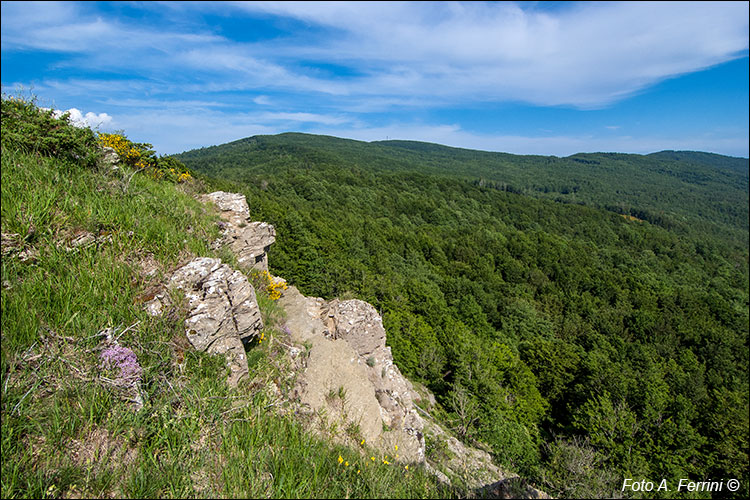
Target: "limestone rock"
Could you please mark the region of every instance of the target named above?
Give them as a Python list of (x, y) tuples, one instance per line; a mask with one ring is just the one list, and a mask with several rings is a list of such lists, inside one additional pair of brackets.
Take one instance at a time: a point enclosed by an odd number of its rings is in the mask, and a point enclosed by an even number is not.
[[(504, 498), (517, 493), (526, 498), (546, 498), (545, 494), (526, 485), (493, 464), (489, 453), (465, 445), (447, 433), (423, 410), (425, 420), (420, 416), (415, 402), (420, 396), (394, 363), (381, 318), (373, 306), (361, 300), (333, 301), (303, 296), (293, 285), (284, 291), (279, 302), (286, 313), (286, 322), (280, 329), (305, 350), (287, 344), (289, 355), (298, 374), (296, 387), (291, 391), (297, 399), (297, 413), (311, 419), (320, 418), (327, 429), (340, 429), (352, 438), (354, 434), (393, 459), (405, 462), (421, 462), (443, 482), (450, 484), (449, 476), (459, 479), (479, 495)], [(190, 313), (186, 323), (189, 340), (198, 348), (229, 354), (230, 367), (241, 355), (228, 332), (251, 336), (258, 329), (251, 313), (242, 311), (245, 286), (237, 283), (231, 270), (215, 259), (197, 259), (176, 272), (172, 284), (185, 289), (190, 305)], [(249, 207), (243, 194), (215, 192), (201, 198), (216, 204), (225, 222), (220, 223), (222, 236), (216, 243), (229, 246), (244, 266), (268, 271), (267, 254), (269, 247), (275, 240), (275, 229), (269, 224), (250, 221)], [(428, 463), (425, 456), (425, 432), (444, 443), (448, 452), (441, 463)], [(238, 367), (230, 378), (239, 379), (243, 374)], [(433, 395), (426, 390), (430, 406), (436, 405)], [(241, 363), (247, 373), (247, 365), (243, 355)], [(339, 432), (337, 438), (348, 439)], [(155, 311), (158, 305), (149, 305)]]
[(103, 155), (100, 161), (100, 164), (104, 169), (117, 170), (119, 169), (118, 165), (120, 162), (120, 157), (113, 148), (109, 147), (103, 147), (102, 150)]
[[(209, 353), (225, 355), (230, 369), (229, 384), (234, 387), (248, 373), (247, 363), (243, 343), (248, 341), (262, 329), (263, 325), (254, 290), (244, 275), (224, 264), (218, 259), (205, 258), (196, 258), (175, 272), (169, 281), (168, 288), (183, 290), (187, 301), (188, 314), (185, 323), (187, 338), (195, 348)], [(159, 309), (153, 304), (147, 304), (150, 309)]]
[(239, 263), (251, 268), (255, 268), (268, 271), (268, 261), (267, 254), (271, 245), (275, 242), (275, 228), (271, 225), (264, 222), (252, 222), (244, 227), (239, 227), (225, 235), (225, 240), (230, 246), (237, 257)]
[(416, 409), (412, 396), (413, 388), (394, 363), (390, 347), (386, 346), (386, 334), (382, 323), (382, 319), (373, 306), (361, 300), (354, 299), (345, 301), (332, 301), (328, 314), (332, 321), (337, 337), (343, 338), (357, 353), (366, 368), (369, 380), (373, 387), (379, 404), (382, 421), (389, 429), (404, 435), (399, 438), (401, 455), (419, 463), (424, 460), (424, 451), (423, 422)]
[(213, 202), (221, 212), (221, 216), (226, 222), (222, 227), (222, 236), (218, 242), (219, 246), (228, 245), (237, 258), (239, 263), (250, 268), (255, 268), (268, 271), (267, 255), (270, 245), (275, 242), (275, 228), (271, 225), (264, 222), (251, 222), (248, 204), (244, 195), (236, 193), (229, 193), (218, 191), (203, 196), (201, 200)]
[(218, 191), (203, 196), (203, 200), (213, 202), (222, 213), (222, 217), (227, 219), (236, 225), (249, 221), (250, 216), (248, 204), (244, 195), (237, 193), (229, 193)]
[(359, 356), (369, 356), (379, 347), (385, 347), (386, 333), (381, 318), (373, 306), (362, 300), (353, 299), (344, 301), (333, 300), (329, 305), (327, 316), (328, 330), (335, 335), (335, 338), (343, 338), (352, 346)]
[[(310, 348), (306, 368), (301, 375), (298, 390), (301, 403), (310, 407), (313, 412), (324, 410), (328, 416), (345, 419), (345, 426), (356, 424), (367, 443), (380, 449), (386, 454), (406, 462), (424, 462), (424, 438), (422, 432), (423, 424), (411, 398), (411, 386), (395, 365), (389, 348), (385, 346), (385, 331), (382, 325), (382, 319), (372, 305), (360, 300), (326, 302), (322, 299), (303, 297), (295, 287), (288, 287), (280, 301), (287, 314), (286, 329), (295, 341), (307, 343)], [(338, 392), (345, 395), (344, 401), (339, 404)]]

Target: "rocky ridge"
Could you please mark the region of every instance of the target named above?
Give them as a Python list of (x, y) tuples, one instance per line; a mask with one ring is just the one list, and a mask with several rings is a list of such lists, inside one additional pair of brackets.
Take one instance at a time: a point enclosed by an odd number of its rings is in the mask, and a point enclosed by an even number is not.
[[(372, 305), (360, 300), (327, 300), (302, 295), (295, 287), (289, 286), (278, 301), (287, 315), (281, 330), (287, 335), (288, 358), (297, 373), (293, 394), (281, 395), (296, 412), (313, 423), (313, 430), (329, 432), (334, 428), (333, 437), (345, 441), (360, 440), (381, 451), (392, 460), (408, 463), (422, 463), (442, 481), (450, 484), (453, 477), (483, 496), (503, 497), (548, 498), (545, 494), (522, 483), (517, 476), (509, 475), (493, 464), (488, 453), (469, 447), (452, 437), (415, 404), (422, 399), (394, 363), (381, 317)], [(226, 357), (230, 373), (228, 383), (235, 387), (249, 374), (243, 345), (262, 332), (263, 325), (253, 287), (244, 274), (215, 259), (198, 257), (176, 270), (169, 280), (164, 291), (144, 305), (151, 314), (160, 315), (175, 295), (184, 294), (183, 307), (188, 310), (184, 324), (187, 338), (196, 349)], [(270, 224), (251, 221), (246, 198), (240, 194), (216, 192), (202, 196), (201, 201), (214, 203), (222, 218), (222, 236), (214, 243), (216, 247), (228, 246), (245, 269), (268, 270), (268, 249), (275, 240), (275, 229)], [(426, 457), (425, 432), (442, 441), (448, 452), (440, 463), (428, 463)]]
[(267, 255), (269, 248), (275, 241), (275, 228), (271, 225), (264, 222), (254, 222), (250, 220), (249, 206), (244, 195), (219, 191), (205, 195), (200, 199), (205, 202), (211, 202), (220, 210), (220, 216), (227, 221), (222, 228), (222, 236), (213, 244), (217, 247), (228, 245), (230, 249), (237, 257), (238, 262), (243, 266), (268, 271)]

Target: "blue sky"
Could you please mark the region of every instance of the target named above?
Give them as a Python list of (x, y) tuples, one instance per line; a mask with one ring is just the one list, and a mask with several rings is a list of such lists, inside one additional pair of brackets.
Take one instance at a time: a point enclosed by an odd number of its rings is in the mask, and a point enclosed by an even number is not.
[(132, 140), (152, 143), (160, 154), (169, 154), (255, 135), (296, 131), (365, 140), (410, 139), (483, 150), (564, 156), (580, 152), (606, 151), (646, 153), (667, 149), (706, 151), (748, 157), (748, 2), (383, 2), (2, 2), (2, 88), (7, 95), (32, 92), (43, 106), (64, 110), (75, 108), (71, 115), (104, 131), (123, 130)]

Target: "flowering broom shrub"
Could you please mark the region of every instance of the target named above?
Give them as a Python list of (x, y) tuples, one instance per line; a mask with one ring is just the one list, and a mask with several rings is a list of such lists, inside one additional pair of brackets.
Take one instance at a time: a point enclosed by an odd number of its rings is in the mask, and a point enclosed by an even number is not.
[(280, 298), (283, 290), (287, 289), (286, 281), (281, 279), (276, 279), (266, 270), (259, 271), (257, 270), (252, 270), (251, 275), (254, 287), (258, 290), (264, 290), (268, 295), (271, 300), (276, 300)]
[(100, 146), (112, 148), (117, 154), (122, 162), (137, 170), (145, 170), (153, 179), (165, 179), (174, 182), (181, 183), (191, 179), (192, 177), (187, 168), (183, 163), (170, 156), (157, 157), (150, 143), (134, 143), (122, 134), (99, 134), (98, 138)]

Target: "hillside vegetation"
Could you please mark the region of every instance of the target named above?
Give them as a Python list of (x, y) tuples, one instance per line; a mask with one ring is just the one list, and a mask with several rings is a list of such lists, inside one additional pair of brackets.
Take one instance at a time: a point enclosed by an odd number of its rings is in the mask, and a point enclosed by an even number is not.
[[(565, 158), (520, 156), (455, 149), (431, 144), (396, 141), (369, 143), (300, 134), (254, 137), (177, 156), (213, 187), (246, 193), (253, 217), (276, 225), (279, 239), (270, 254), (271, 270), (298, 286), (305, 295), (357, 297), (372, 303), (382, 312), (394, 358), (404, 373), (430, 388), (445, 411), (445, 420), (465, 441), (486, 443), (499, 462), (524, 474), (555, 495), (575, 497), (619, 495), (623, 478), (666, 480), (675, 485), (680, 479), (741, 478), (744, 497), (748, 489), (748, 160), (701, 153), (663, 152), (651, 155), (581, 154)], [(672, 491), (665, 496), (692, 495)]]
[[(2, 431), (1, 498), (186, 498), (203, 497), (444, 498), (468, 493), (443, 487), (420, 467), (386, 466), (367, 459), (374, 450), (347, 448), (308, 434), (266, 389), (272, 379), (287, 391), (288, 376), (274, 341), (283, 314), (264, 288), (256, 288), (266, 328), (262, 336), (267, 342), (254, 342), (246, 352), (252, 379), (235, 390), (228, 388), (225, 359), (196, 351), (186, 341), (182, 311), (176, 306), (158, 318), (147, 315), (142, 306), (157, 285), (176, 268), (196, 256), (218, 257), (236, 265), (234, 257), (225, 251), (214, 251), (208, 244), (219, 236), (218, 217), (192, 196), (205, 190), (175, 158), (156, 156), (150, 145), (134, 143), (119, 134), (96, 134), (88, 129), (78, 129), (27, 101), (2, 96), (2, 345), (0, 368)], [(101, 145), (114, 147), (123, 162), (114, 166), (103, 159)]]
[(563, 158), (551, 156), (525, 156), (469, 150), (413, 141), (382, 141), (370, 143), (308, 134), (288, 133), (275, 136), (256, 136), (226, 144), (183, 153), (180, 157), (197, 169), (236, 179), (249, 179), (252, 174), (289, 166), (333, 166), (337, 168), (364, 168), (370, 172), (415, 172), (467, 180), (476, 185), (566, 203), (583, 204), (637, 217), (677, 232), (728, 240), (741, 247), (747, 246), (748, 214), (748, 159), (728, 157), (709, 153), (664, 151), (647, 155), (611, 153), (578, 154)]

